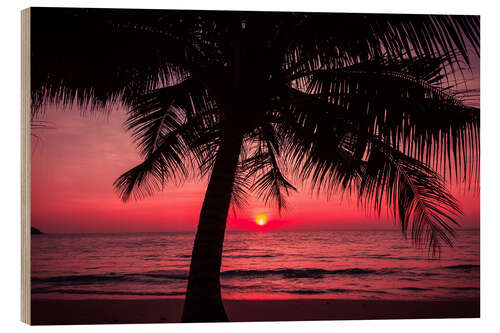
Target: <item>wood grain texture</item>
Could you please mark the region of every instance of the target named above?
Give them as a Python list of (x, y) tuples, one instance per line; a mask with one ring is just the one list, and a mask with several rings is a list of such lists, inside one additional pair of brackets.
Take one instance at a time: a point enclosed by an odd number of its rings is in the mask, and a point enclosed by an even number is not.
[(30, 173), (30, 86), (30, 37), (31, 27), (30, 22), (31, 14), (29, 8), (21, 11), (21, 83), (21, 167), (21, 321), (31, 325), (31, 303), (30, 280)]

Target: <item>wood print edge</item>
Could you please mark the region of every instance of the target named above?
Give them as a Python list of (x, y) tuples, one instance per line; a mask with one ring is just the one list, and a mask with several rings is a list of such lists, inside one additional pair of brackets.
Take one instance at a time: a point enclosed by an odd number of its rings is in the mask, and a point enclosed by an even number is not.
[(31, 324), (31, 306), (30, 277), (30, 32), (31, 28), (30, 23), (31, 10), (28, 8), (21, 11), (21, 83), (21, 183), (21, 321), (27, 324)]

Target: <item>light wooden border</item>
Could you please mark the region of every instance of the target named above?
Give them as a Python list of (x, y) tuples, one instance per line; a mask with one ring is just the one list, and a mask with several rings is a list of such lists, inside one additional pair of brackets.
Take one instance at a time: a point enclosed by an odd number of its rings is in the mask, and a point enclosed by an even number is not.
[(31, 234), (30, 211), (30, 175), (31, 177), (30, 162), (31, 151), (30, 142), (30, 86), (30, 35), (31, 29), (30, 18), (31, 14), (29, 8), (21, 11), (21, 93), (21, 321), (28, 324), (31, 324), (31, 294), (30, 277), (31, 273), (30, 264), (30, 246)]

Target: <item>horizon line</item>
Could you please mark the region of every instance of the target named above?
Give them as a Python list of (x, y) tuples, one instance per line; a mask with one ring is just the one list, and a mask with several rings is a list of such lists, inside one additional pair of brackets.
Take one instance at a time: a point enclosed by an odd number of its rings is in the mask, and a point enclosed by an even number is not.
[[(288, 229), (256, 230), (258, 229), (246, 230), (241, 229), (233, 230), (227, 230), (227, 232), (296, 232), (321, 232), (344, 231), (380, 231), (403, 232), (400, 229), (378, 228), (356, 229), (352, 228), (353, 229), (341, 228), (335, 229)], [(83, 235), (116, 234), (144, 234), (167, 233), (173, 234), (188, 233), (195, 233), (197, 230), (175, 231), (109, 231), (77, 232), (46, 232), (37, 228), (39, 230), (42, 232), (42, 235)], [(463, 228), (455, 230), (456, 232), (463, 231), (480, 231), (480, 228)], [(38, 233), (33, 235), (38, 236)]]

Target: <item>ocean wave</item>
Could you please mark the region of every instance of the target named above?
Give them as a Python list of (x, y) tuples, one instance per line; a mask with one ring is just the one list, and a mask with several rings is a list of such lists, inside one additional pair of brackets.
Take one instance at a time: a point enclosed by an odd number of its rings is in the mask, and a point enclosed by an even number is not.
[(448, 266), (444, 267), (444, 269), (455, 270), (478, 270), (480, 269), (480, 265), (466, 264), (462, 264), (464, 265), (458, 265)]
[[(272, 258), (282, 256), (282, 254), (232, 254), (228, 254), (226, 253), (227, 251), (224, 251), (223, 256), (224, 258), (239, 259), (263, 258)], [(176, 257), (179, 258), (185, 259), (189, 259), (191, 258), (191, 254), (180, 254)], [(228, 251), (230, 252), (238, 252), (234, 250), (232, 251)]]
[[(268, 258), (281, 256), (281, 254), (279, 255), (265, 254), (247, 254), (249, 255), (242, 254), (228, 254), (224, 253), (223, 256), (225, 258), (238, 259), (242, 259), (261, 258)], [(187, 259), (191, 258), (191, 254), (187, 255), (180, 255), (176, 256), (179, 258)], [(233, 252), (237, 252), (235, 251), (230, 251)]]
[(424, 277), (438, 276), (442, 275), (438, 273), (426, 272), (415, 272), (409, 271), (404, 273), (411, 276)]
[(316, 294), (323, 294), (327, 292), (323, 290), (288, 290), (290, 291), (285, 291), (286, 293), (295, 294), (311, 295)]
[(223, 253), (234, 252), (238, 252), (249, 251), (249, 249), (245, 248), (228, 248), (223, 250)]
[(385, 291), (379, 290), (366, 290), (354, 289), (336, 288), (333, 288), (329, 289), (320, 290), (314, 289), (307, 289), (289, 290), (283, 291), (286, 293), (295, 294), (312, 295), (316, 294), (337, 293), (341, 293), (339, 294), (348, 293), (370, 293), (385, 294), (389, 294)]
[[(76, 285), (91, 284), (101, 282), (134, 282), (153, 283), (160, 282), (159, 280), (188, 280), (188, 271), (169, 271), (157, 270), (155, 271), (149, 271), (142, 273), (114, 274), (116, 273), (102, 274), (72, 275), (41, 277), (31, 277), (32, 283), (39, 283)], [(327, 275), (378, 275), (393, 274), (395, 271), (354, 268), (332, 270), (318, 269), (314, 268), (308, 269), (296, 269), (284, 268), (282, 269), (260, 270), (233, 270), (223, 271), (220, 275), (224, 278), (252, 277), (275, 276), (281, 276), (285, 278), (321, 278)]]
[(64, 294), (97, 295), (109, 295), (132, 296), (178, 296), (185, 295), (185, 292), (144, 292), (122, 291), (113, 291), (91, 290), (67, 289), (55, 289), (41, 288), (31, 289), (31, 294), (42, 294), (57, 293)]
[(233, 270), (225, 271), (220, 274), (224, 277), (237, 277), (256, 276), (279, 275), (283, 276), (286, 278), (321, 278), (326, 275), (365, 275), (374, 274), (378, 275), (395, 273), (392, 271), (355, 268), (331, 270), (319, 269), (295, 269), (283, 268), (285, 269), (263, 270)]
[(141, 274), (137, 275), (142, 275), (151, 278), (165, 279), (184, 280), (188, 279), (188, 275), (187, 271), (185, 272), (173, 273), (165, 272), (167, 273), (159, 272), (149, 272)]
[(277, 257), (281, 255), (262, 254), (264, 255), (224, 255), (225, 258), (239, 259), (243, 259), (260, 258), (268, 258)]
[(400, 288), (397, 288), (401, 290), (412, 291), (431, 291), (432, 289), (427, 288), (411, 287), (404, 287)]
[(132, 274), (118, 275), (111, 273), (109, 274), (101, 274), (79, 275), (52, 276), (50, 277), (32, 277), (31, 280), (32, 283), (38, 282), (39, 283), (72, 283), (76, 284), (81, 283), (89, 283), (107, 281), (127, 280)]
[(118, 274), (113, 273), (105, 274), (77, 275), (54, 276), (46, 277), (32, 277), (31, 279), (32, 283), (45, 283), (68, 284), (74, 285), (83, 284), (90, 284), (100, 282), (134, 282), (138, 281), (145, 282), (143, 278), (164, 279), (180, 279), (184, 280), (188, 278), (187, 272), (149, 271), (151, 272), (140, 273)]
[(436, 288), (449, 290), (464, 291), (471, 291), (475, 290), (479, 291), (481, 289), (478, 287), (438, 287)]

